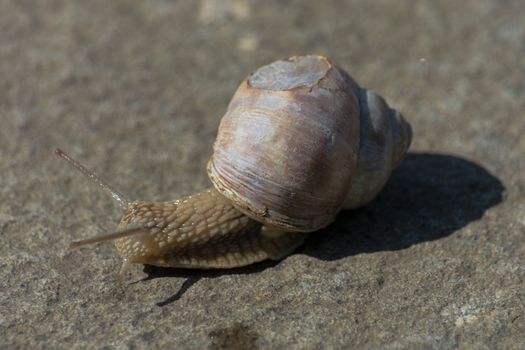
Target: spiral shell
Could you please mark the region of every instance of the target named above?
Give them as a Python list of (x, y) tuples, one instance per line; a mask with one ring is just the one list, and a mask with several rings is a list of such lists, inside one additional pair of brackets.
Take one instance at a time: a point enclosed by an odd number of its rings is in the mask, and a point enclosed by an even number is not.
[[(376, 189), (381, 187), (389, 176), (377, 176), (374, 185), (361, 185), (363, 178), (370, 169), (374, 170), (378, 167), (390, 167), (393, 163), (387, 163), (382, 155), (379, 160), (361, 161), (376, 155), (377, 147), (389, 148), (385, 154), (391, 155), (393, 147), (401, 159), (410, 141), (404, 140), (399, 150), (392, 146), (393, 136), (392, 131), (398, 128), (392, 120), (402, 120), (385, 104), (381, 106), (371, 103), (366, 116), (361, 117), (364, 99), (381, 98), (360, 88), (349, 75), (325, 57), (311, 55), (292, 58), (272, 63), (257, 70), (242, 82), (231, 101), (227, 111), (221, 121), (212, 156), (208, 164), (208, 174), (217, 190), (232, 201), (236, 207), (247, 215), (267, 225), (291, 231), (314, 231), (331, 223), (341, 208), (356, 205), (375, 196)], [(379, 137), (373, 142), (359, 138), (380, 135), (385, 130), (385, 136)], [(376, 113), (375, 108), (387, 109), (388, 113)], [(366, 172), (358, 173), (358, 162)], [(356, 189), (354, 194), (351, 190), (353, 182)], [(363, 157), (358, 153), (363, 149)], [(390, 174), (391, 168), (384, 172)]]

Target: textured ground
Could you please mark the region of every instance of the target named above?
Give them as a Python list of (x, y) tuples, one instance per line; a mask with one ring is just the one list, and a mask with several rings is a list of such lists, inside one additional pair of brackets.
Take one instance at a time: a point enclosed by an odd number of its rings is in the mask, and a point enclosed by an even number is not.
[[(0, 0), (0, 348), (230, 348), (297, 348), (448, 349), (452, 348), (525, 349), (525, 238), (525, 30), (525, 4), (521, 1), (264, 1), (264, 6), (254, 1), (38, 1)], [(123, 281), (116, 276), (120, 261), (109, 243), (73, 251), (67, 250), (70, 241), (113, 230), (120, 215), (120, 208), (106, 195), (53, 156), (54, 147), (62, 147), (94, 169), (131, 198), (166, 200), (209, 186), (204, 170), (218, 123), (237, 84), (249, 71), (278, 58), (311, 52), (327, 54), (349, 71), (361, 84), (379, 91), (412, 122), (415, 134), (412, 150), (378, 199), (361, 210), (342, 213), (332, 226), (311, 236), (304, 247), (284, 261), (229, 271), (185, 271), (136, 266)]]

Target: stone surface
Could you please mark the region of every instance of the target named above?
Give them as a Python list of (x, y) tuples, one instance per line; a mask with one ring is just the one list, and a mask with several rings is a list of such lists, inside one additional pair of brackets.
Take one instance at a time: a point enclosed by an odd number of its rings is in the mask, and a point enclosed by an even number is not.
[[(524, 281), (525, 234), (525, 69), (525, 4), (521, 1), (265, 1), (263, 5), (255, 1), (34, 1), (4, 0), (0, 6), (0, 348), (268, 348), (525, 349)], [(379, 197), (364, 209), (341, 213), (334, 225), (312, 235), (297, 253), (278, 263), (266, 263), (230, 271), (186, 271), (137, 266), (121, 281), (116, 275), (120, 262), (110, 243), (70, 251), (70, 241), (114, 230), (121, 211), (113, 200), (52, 155), (55, 147), (61, 147), (95, 170), (131, 198), (166, 200), (209, 186), (204, 170), (218, 123), (237, 84), (251, 71), (276, 59), (304, 53), (324, 53), (350, 72), (361, 85), (375, 89), (412, 122), (415, 137), (412, 150)]]

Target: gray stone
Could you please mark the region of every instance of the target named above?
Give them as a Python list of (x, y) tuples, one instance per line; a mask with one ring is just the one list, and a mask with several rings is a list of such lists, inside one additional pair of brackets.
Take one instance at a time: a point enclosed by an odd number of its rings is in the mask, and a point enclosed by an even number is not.
[[(0, 4), (0, 348), (244, 348), (525, 349), (525, 267), (525, 122), (524, 111), (525, 4), (521, 1), (277, 1), (141, 1), (6, 1)], [(380, 93), (413, 124), (414, 142), (411, 151), (378, 198), (365, 208), (340, 214), (335, 224), (311, 235), (304, 247), (279, 263), (268, 262), (241, 269), (220, 271), (188, 271), (135, 266), (123, 280), (116, 277), (120, 262), (110, 243), (70, 251), (69, 242), (114, 230), (121, 211), (113, 200), (52, 155), (55, 147), (61, 147), (92, 168), (131, 199), (168, 200), (210, 186), (205, 171), (218, 123), (236, 86), (251, 71), (274, 60), (304, 53), (324, 53), (352, 74), (359, 83)]]

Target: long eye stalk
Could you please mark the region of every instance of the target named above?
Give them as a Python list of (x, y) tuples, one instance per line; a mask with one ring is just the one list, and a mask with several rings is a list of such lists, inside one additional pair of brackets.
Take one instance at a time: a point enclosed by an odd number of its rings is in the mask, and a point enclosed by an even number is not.
[(95, 183), (106, 191), (118, 202), (121, 207), (125, 208), (129, 207), (131, 202), (123, 195), (118, 191), (116, 190), (106, 182), (99, 177), (92, 171), (88, 169), (81, 164), (70, 156), (60, 149), (56, 149), (55, 154), (66, 161), (75, 168)]

